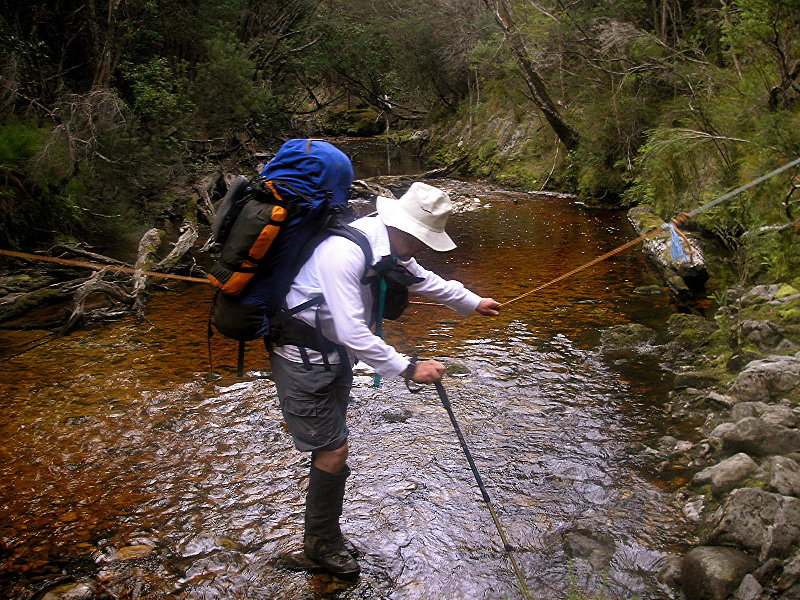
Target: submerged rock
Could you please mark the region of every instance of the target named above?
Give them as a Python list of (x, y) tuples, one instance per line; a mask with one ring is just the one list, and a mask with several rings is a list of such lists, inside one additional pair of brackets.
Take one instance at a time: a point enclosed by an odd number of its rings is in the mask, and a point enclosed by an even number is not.
[(615, 550), (615, 544), (612, 536), (603, 533), (581, 528), (578, 528), (565, 534), (564, 539), (564, 547), (567, 554), (574, 558), (581, 558), (586, 560), (596, 569), (600, 569), (608, 565)]
[(651, 354), (656, 337), (655, 331), (645, 326), (635, 323), (613, 326), (601, 331), (601, 351), (604, 355), (625, 358)]
[(93, 582), (72, 582), (59, 585), (45, 593), (40, 600), (91, 600), (95, 598), (96, 586)]

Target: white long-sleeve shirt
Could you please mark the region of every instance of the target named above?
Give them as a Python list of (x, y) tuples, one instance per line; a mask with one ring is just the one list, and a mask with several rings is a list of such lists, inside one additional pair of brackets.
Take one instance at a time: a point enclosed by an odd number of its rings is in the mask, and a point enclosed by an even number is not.
[[(373, 301), (369, 285), (360, 283), (367, 263), (364, 254), (357, 244), (341, 236), (333, 235), (323, 241), (300, 270), (287, 295), (286, 305), (291, 308), (322, 294), (325, 299), (324, 303), (299, 312), (294, 316), (314, 327), (317, 311), (322, 335), (347, 349), (351, 361), (358, 359), (373, 367), (378, 374), (385, 377), (394, 377), (405, 371), (410, 361), (369, 329), (368, 321)], [(446, 280), (420, 266), (414, 258), (399, 262), (422, 281), (409, 287), (410, 291), (439, 302), (463, 316), (468, 316), (476, 309), (481, 298), (458, 281)], [(391, 254), (387, 228), (379, 216), (362, 218), (350, 224), (365, 234), (373, 253), (373, 266), (382, 258)], [(290, 361), (303, 362), (297, 346), (286, 345), (274, 348), (274, 352)], [(310, 362), (318, 364), (323, 362), (321, 354), (307, 349)], [(328, 356), (329, 363), (339, 363), (338, 353), (334, 352)]]

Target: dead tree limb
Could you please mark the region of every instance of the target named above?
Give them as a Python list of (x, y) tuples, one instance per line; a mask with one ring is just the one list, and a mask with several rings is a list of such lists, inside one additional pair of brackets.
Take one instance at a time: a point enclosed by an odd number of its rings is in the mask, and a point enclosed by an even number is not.
[(196, 226), (187, 220), (180, 226), (181, 235), (167, 256), (155, 265), (155, 270), (159, 272), (169, 272), (173, 270), (183, 258), (187, 252), (191, 249), (198, 238), (198, 232)]
[[(115, 318), (120, 318), (128, 313), (128, 309), (119, 307), (120, 302), (129, 305), (133, 300), (133, 296), (124, 291), (120, 286), (103, 280), (107, 270), (102, 270), (96, 272), (79, 287), (74, 296), (72, 313), (60, 332), (62, 334), (68, 333), (84, 322), (95, 319), (108, 320)], [(112, 306), (95, 309), (87, 314), (85, 306), (87, 299), (94, 294), (102, 294), (112, 301)]]
[[(163, 230), (152, 228), (146, 232), (140, 240), (136, 264), (135, 269), (145, 271), (153, 271), (156, 260), (156, 253), (165, 235)], [(132, 278), (133, 287), (131, 295), (134, 299), (134, 308), (139, 315), (143, 312), (146, 299), (146, 295), (149, 277), (143, 273), (135, 273)]]

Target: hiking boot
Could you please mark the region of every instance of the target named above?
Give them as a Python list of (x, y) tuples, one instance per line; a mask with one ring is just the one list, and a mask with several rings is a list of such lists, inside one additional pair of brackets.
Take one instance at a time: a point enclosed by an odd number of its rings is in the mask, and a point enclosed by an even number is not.
[(350, 473), (350, 469), (346, 465), (340, 473), (330, 473), (320, 470), (312, 463), (306, 500), (304, 546), (305, 556), (330, 572), (342, 576), (356, 576), (361, 572), (353, 552), (345, 541), (339, 526), (339, 520), (342, 510), (345, 482)]
[(304, 550), (307, 558), (312, 560), (329, 572), (342, 577), (355, 577), (359, 575), (361, 569), (353, 556), (346, 548), (342, 539), (331, 541), (311, 535), (306, 535), (304, 541)]

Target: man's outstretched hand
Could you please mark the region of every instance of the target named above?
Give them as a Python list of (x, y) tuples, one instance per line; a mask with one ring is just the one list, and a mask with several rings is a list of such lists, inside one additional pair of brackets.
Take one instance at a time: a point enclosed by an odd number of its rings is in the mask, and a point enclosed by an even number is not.
[(479, 303), (475, 310), (480, 314), (487, 316), (496, 316), (500, 314), (500, 310), (501, 306), (498, 302), (491, 298), (482, 298)]
[(415, 383), (430, 384), (435, 383), (441, 381), (441, 380), (446, 368), (443, 364), (435, 360), (432, 359), (416, 364), (414, 372), (411, 378)]

